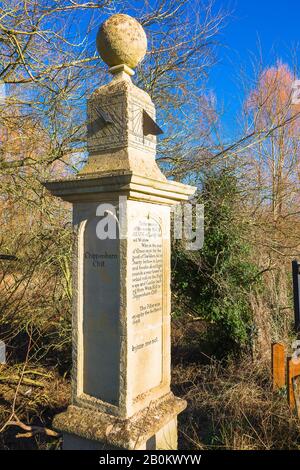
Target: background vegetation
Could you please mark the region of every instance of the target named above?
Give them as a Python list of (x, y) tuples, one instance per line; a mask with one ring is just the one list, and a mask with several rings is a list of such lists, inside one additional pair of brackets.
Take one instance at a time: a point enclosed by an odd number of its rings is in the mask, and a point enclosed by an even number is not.
[(0, 261), (0, 337), (7, 345), (7, 365), (0, 365), (0, 444), (4, 449), (27, 448), (59, 448), (60, 439), (49, 431), (53, 415), (68, 405), (70, 394), (71, 344), (71, 255), (72, 237), (70, 207), (51, 197), (40, 184), (44, 179), (75, 174), (87, 158), (85, 136), (85, 102), (91, 90), (108, 80), (94, 46), (96, 29), (105, 18), (116, 11), (129, 13), (139, 18), (149, 36), (149, 51), (137, 74), (137, 84), (149, 92), (156, 104), (165, 133), (159, 144), (158, 160), (166, 175), (199, 185), (198, 201), (205, 205), (205, 244), (200, 252), (186, 252), (179, 242), (173, 243), (173, 389), (189, 401), (189, 409), (180, 417), (180, 446), (188, 448), (267, 449), (278, 448), (299, 449), (299, 423), (290, 412), (282, 395), (271, 392), (269, 346), (274, 339), (290, 345), (292, 336), (291, 260), (299, 255), (299, 106), (292, 104), (292, 83), (298, 73), (279, 61), (267, 69), (257, 62), (251, 87), (245, 84), (245, 96), (239, 136), (231, 140), (225, 137), (213, 94), (207, 90), (207, 79), (217, 57), (220, 31), (230, 19), (228, 12), (219, 11), (208, 1), (191, 12), (187, 0), (157, 0), (149, 2), (105, 1), (90, 2), (63, 0), (6, 0), (0, 5), (0, 78), (5, 85), (6, 96), (0, 103), (0, 253), (17, 255), (17, 262)]

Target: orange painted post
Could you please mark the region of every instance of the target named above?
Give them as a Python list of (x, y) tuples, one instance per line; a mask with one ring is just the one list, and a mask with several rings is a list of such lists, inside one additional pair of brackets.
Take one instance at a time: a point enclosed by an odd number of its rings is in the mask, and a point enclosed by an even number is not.
[(300, 376), (298, 376), (293, 379), (293, 380), (294, 398), (295, 396), (296, 409), (299, 420), (300, 418)]
[(298, 376), (300, 375), (300, 363), (296, 363), (296, 362), (295, 358), (289, 357), (288, 356), (287, 363), (287, 375), (288, 397), (288, 401), (291, 409), (293, 410), (296, 408), (296, 404), (294, 392), (294, 388), (293, 379)]
[(280, 343), (272, 343), (272, 370), (273, 390), (281, 389), (286, 386), (286, 353), (284, 344)]

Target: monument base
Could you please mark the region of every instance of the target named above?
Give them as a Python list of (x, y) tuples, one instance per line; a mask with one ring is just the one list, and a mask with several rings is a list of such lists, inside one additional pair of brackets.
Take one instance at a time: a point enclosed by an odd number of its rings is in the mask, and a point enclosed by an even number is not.
[(103, 413), (90, 408), (84, 408), (72, 405), (68, 407), (67, 411), (56, 416), (53, 421), (53, 427), (63, 433), (63, 450), (177, 450), (177, 415), (186, 408), (186, 401), (176, 397), (171, 392), (169, 394), (152, 403), (149, 407), (145, 408), (129, 418), (125, 419)]

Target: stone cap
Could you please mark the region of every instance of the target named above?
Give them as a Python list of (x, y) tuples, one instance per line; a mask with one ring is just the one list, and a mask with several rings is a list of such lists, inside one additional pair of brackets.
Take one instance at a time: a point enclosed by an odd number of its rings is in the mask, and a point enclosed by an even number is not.
[(125, 196), (129, 199), (139, 200), (144, 202), (157, 203), (168, 205), (172, 205), (184, 201), (190, 200), (198, 188), (169, 180), (161, 181), (130, 173), (119, 172), (117, 171), (106, 174), (94, 175), (87, 177), (55, 180), (42, 183), (52, 194), (69, 202), (100, 202), (101, 200), (116, 199), (121, 195)]

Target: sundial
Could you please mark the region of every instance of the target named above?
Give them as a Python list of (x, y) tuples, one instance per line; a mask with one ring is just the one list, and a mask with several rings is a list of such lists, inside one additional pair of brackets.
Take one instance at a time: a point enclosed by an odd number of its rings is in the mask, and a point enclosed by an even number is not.
[(110, 67), (109, 71), (114, 77), (111, 83), (111, 91), (109, 95), (96, 94), (89, 102), (88, 147), (91, 153), (96, 153), (128, 146), (148, 151), (155, 152), (156, 136), (164, 133), (155, 120), (155, 108), (147, 94), (133, 85), (130, 78), (134, 73), (131, 67), (136, 67), (145, 55), (147, 46), (147, 39), (143, 28), (135, 19), (123, 14), (117, 14), (109, 18), (101, 27), (97, 36), (97, 46), (100, 56)]
[[(63, 434), (63, 449), (126, 450), (175, 450), (177, 446), (177, 415), (185, 409), (187, 402), (174, 396), (170, 388), (170, 318), (171, 314), (170, 267), (171, 244), (170, 240), (171, 206), (188, 200), (195, 193), (195, 188), (166, 179), (156, 162), (156, 136), (163, 132), (156, 122), (155, 107), (149, 95), (132, 83), (133, 68), (142, 60), (146, 52), (147, 40), (142, 27), (136, 20), (126, 15), (113, 15), (100, 28), (97, 39), (98, 50), (113, 76), (111, 81), (97, 89), (88, 100), (88, 160), (75, 177), (44, 183), (51, 193), (73, 204), (73, 316), (72, 339), (73, 344), (72, 403), (67, 410), (55, 416), (52, 426)], [(115, 225), (116, 230), (106, 230), (108, 220)]]

